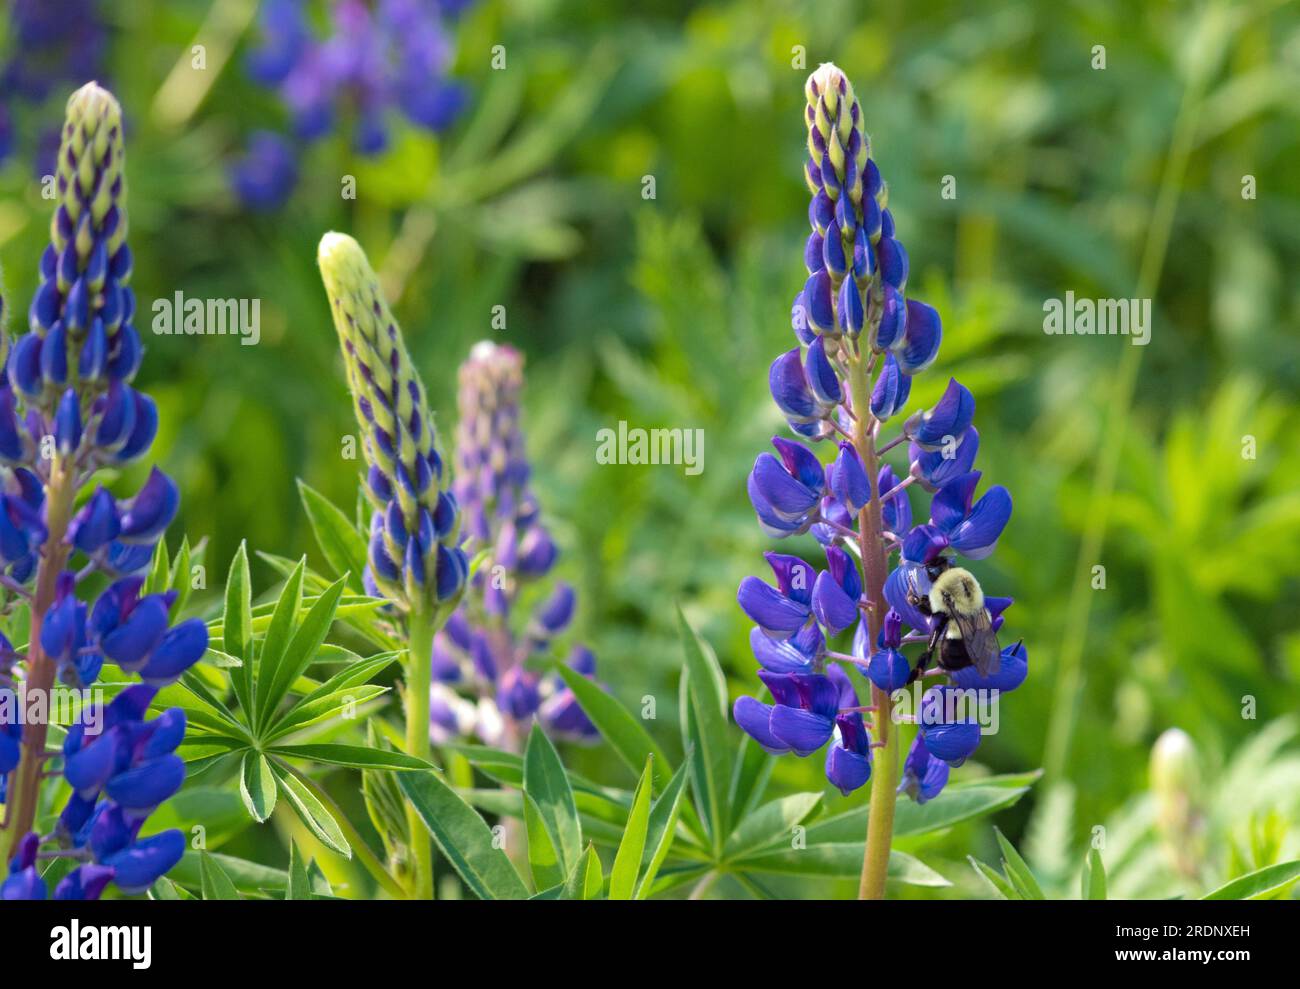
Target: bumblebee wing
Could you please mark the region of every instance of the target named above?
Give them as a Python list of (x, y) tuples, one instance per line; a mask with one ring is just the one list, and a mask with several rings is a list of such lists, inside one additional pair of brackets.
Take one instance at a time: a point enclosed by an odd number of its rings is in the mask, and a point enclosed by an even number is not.
[(1000, 665), (1000, 648), (996, 635), (992, 629), (990, 616), (987, 609), (980, 609), (979, 614), (971, 615), (957, 611), (951, 595), (945, 595), (945, 603), (948, 614), (959, 630), (967, 652), (980, 676), (988, 676), (996, 672)]

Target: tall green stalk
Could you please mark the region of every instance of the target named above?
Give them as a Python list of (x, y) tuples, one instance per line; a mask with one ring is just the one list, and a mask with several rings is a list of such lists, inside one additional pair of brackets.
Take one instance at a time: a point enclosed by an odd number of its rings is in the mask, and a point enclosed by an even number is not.
[[(431, 656), (436, 624), (425, 613), (412, 614), (409, 626), (409, 653), (406, 666), (406, 748), (409, 755), (431, 762), (430, 719)], [(413, 899), (432, 899), (434, 895), (433, 852), (430, 834), (412, 805), (407, 802), (406, 813), (414, 870)]]

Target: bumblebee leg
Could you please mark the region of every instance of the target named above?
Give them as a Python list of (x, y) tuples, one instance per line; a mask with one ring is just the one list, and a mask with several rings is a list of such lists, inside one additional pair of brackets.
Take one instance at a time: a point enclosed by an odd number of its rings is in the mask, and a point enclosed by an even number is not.
[(947, 625), (947, 617), (942, 616), (932, 631), (926, 649), (919, 658), (917, 665), (910, 675), (907, 682), (909, 685), (917, 680), (921, 676), (932, 660), (936, 649), (940, 644)]

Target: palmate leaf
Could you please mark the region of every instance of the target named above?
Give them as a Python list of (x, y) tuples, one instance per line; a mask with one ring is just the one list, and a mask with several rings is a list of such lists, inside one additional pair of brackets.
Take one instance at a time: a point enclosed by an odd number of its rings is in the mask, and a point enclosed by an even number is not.
[(366, 547), (364, 538), (343, 512), (321, 494), (299, 479), (297, 483), (302, 502), (318, 546), (336, 576), (348, 575), (349, 585), (356, 592), (363, 591), (360, 576), (363, 572), (366, 560)]
[(451, 788), (431, 771), (398, 774), (398, 785), (432, 836), (439, 849), (452, 865), (470, 890), (482, 899), (527, 899), (529, 892), (504, 851), (494, 845), (492, 832), (482, 817)]
[[(523, 760), (524, 791), (534, 804), (541, 823), (549, 834), (558, 857), (558, 866), (561, 879), (568, 874), (577, 863), (582, 851), (582, 832), (573, 792), (566, 772), (552, 743), (536, 722), (529, 733)], [(528, 801), (524, 807), (527, 814)]]
[(268, 626), (256, 652), (256, 663), (253, 669), (254, 685), (254, 703), (250, 710), (249, 721), (257, 729), (263, 722), (267, 706), (266, 699), (272, 685), (280, 660), (292, 637), (302, 605), (302, 589), (305, 559), (300, 561), (288, 578), (277, 600)]
[(279, 706), (295, 682), (307, 669), (325, 638), (333, 621), (345, 584), (341, 579), (322, 594), (312, 606), (300, 624), (293, 629), (291, 637), (283, 649), (263, 658), (259, 664), (257, 690), (259, 707), (258, 724), (264, 728), (271, 724)]

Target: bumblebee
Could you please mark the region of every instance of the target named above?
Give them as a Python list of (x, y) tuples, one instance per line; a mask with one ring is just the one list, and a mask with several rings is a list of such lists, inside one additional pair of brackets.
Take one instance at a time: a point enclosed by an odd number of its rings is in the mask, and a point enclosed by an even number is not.
[(948, 671), (955, 671), (974, 665), (980, 676), (988, 676), (998, 671), (1000, 663), (1000, 648), (979, 583), (969, 571), (953, 565), (948, 557), (941, 557), (922, 568), (931, 586), (923, 593), (918, 580), (921, 567), (913, 571), (908, 576), (908, 602), (917, 610), (934, 619), (928, 644), (907, 682), (915, 682), (937, 655), (939, 668)]

